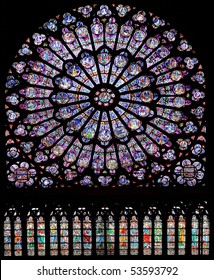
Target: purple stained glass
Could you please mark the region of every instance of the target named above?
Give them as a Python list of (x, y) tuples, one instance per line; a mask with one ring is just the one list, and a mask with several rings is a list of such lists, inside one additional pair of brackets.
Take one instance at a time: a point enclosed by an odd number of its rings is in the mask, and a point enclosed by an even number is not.
[(5, 86), (7, 123), (5, 132), (7, 152), (7, 176), (9, 185), (21, 188), (34, 186), (43, 188), (60, 187), (79, 184), (84, 187), (136, 186), (143, 187), (160, 185), (164, 187), (180, 185), (189, 186), (204, 185), (205, 161), (205, 137), (206, 129), (204, 121), (205, 105), (205, 79), (203, 69), (189, 43), (185, 38), (162, 19), (150, 13), (125, 5), (112, 5), (108, 4), (80, 7), (46, 21), (20, 48), (10, 68)]

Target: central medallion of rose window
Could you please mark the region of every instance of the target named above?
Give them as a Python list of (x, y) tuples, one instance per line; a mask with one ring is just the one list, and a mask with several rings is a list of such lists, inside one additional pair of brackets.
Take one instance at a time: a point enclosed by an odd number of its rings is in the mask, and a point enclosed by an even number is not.
[(94, 100), (98, 105), (107, 107), (114, 102), (115, 95), (111, 89), (103, 88), (102, 89), (96, 92), (95, 95)]

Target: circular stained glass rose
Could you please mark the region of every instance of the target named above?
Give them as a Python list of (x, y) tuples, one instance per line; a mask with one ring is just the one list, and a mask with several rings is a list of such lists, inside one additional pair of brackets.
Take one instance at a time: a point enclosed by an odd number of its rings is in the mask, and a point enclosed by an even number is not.
[[(161, 18), (129, 6), (101, 5), (87, 6), (70, 11), (48, 21), (21, 46), (9, 71), (5, 87), (7, 116), (8, 120), (6, 129), (8, 165), (8, 181), (18, 187), (24, 187), (34, 184), (43, 187), (48, 180), (50, 187), (77, 184), (84, 186), (152, 186), (161, 185), (166, 186), (179, 184), (193, 185), (197, 182), (203, 184), (203, 179), (195, 164), (203, 166), (205, 146), (204, 103), (205, 80), (203, 70), (187, 40)], [(191, 164), (184, 165), (184, 160), (191, 154)]]

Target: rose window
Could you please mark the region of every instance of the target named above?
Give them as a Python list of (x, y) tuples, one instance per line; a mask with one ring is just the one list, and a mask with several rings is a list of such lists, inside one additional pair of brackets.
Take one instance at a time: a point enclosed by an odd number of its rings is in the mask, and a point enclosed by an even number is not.
[(48, 21), (22, 44), (9, 71), (6, 83), (6, 99), (7, 121), (6, 134), (8, 183), (20, 187), (29, 187), (34, 184), (38, 187), (71, 187), (75, 185), (94, 187), (116, 187), (135, 186), (139, 187), (162, 186), (174, 186), (178, 183), (188, 186), (198, 184), (204, 184), (202, 170), (204, 165), (205, 135), (204, 113), (205, 81), (203, 70), (189, 42), (180, 34), (162, 19), (152, 14), (123, 5), (94, 5), (75, 9)]

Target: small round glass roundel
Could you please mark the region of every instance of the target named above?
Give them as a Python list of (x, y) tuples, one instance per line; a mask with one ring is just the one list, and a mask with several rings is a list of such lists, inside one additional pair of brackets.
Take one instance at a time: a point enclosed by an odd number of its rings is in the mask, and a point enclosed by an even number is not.
[(143, 91), (141, 95), (141, 100), (144, 102), (148, 103), (152, 101), (153, 99), (153, 95), (152, 91)]
[(98, 105), (107, 107), (108, 106), (114, 102), (115, 95), (111, 89), (102, 88), (102, 89), (96, 92), (95, 95), (94, 99), (95, 101)]
[(103, 92), (101, 92), (98, 97), (99, 101), (103, 103), (107, 103), (111, 100), (111, 96), (109, 92), (105, 91)]
[(57, 94), (56, 98), (56, 102), (59, 104), (66, 104), (69, 100), (68, 94), (66, 93), (61, 92)]

